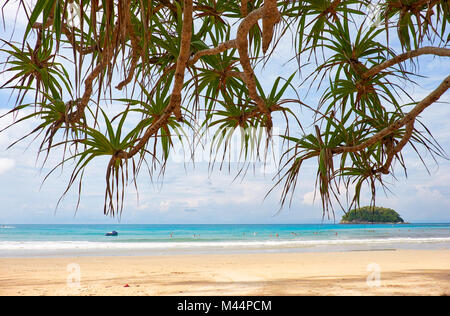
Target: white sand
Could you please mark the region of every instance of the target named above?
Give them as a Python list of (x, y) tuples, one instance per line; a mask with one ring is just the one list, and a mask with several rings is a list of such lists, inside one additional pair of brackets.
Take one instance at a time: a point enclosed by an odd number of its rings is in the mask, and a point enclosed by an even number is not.
[(66, 258), (0, 258), (0, 295), (450, 295), (450, 250), (399, 250), (397, 251), (377, 251), (314, 253), (293, 253), (210, 255), (188, 255), (133, 257), (88, 257)]

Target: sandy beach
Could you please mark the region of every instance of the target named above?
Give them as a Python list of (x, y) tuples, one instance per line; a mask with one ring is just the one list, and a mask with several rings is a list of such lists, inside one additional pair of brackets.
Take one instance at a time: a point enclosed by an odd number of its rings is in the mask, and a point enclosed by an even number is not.
[(0, 295), (149, 295), (153, 296), (162, 295), (450, 295), (450, 250), (387, 250), (378, 251), (331, 252), (325, 253), (281, 253), (216, 255), (212, 254), (132, 257), (20, 258), (0, 258)]

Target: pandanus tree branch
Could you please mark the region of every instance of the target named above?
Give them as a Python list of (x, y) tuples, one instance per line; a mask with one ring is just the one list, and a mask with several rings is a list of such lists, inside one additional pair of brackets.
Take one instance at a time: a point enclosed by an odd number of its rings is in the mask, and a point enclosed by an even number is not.
[(386, 162), (383, 165), (383, 166), (375, 170), (373, 173), (378, 173), (380, 172), (384, 174), (389, 174), (389, 169), (394, 158), (403, 148), (408, 142), (410, 139), (413, 133), (414, 129), (414, 125), (415, 119), (412, 120), (406, 124), (406, 127), (405, 132), (402, 138), (395, 146), (391, 143), (390, 146), (387, 156)]
[[(122, 152), (119, 157), (126, 158), (134, 156), (140, 149), (144, 147), (150, 137), (153, 135), (162, 127), (173, 112), (178, 121), (182, 119), (181, 112), (181, 92), (184, 81), (184, 73), (186, 66), (192, 65), (202, 57), (208, 55), (214, 55), (220, 53), (229, 49), (237, 47), (240, 53), (240, 62), (245, 71), (240, 75), (246, 83), (249, 90), (250, 97), (255, 101), (260, 112), (266, 114), (268, 119), (267, 127), (270, 129), (272, 124), (270, 113), (271, 109), (266, 106), (264, 100), (256, 93), (256, 83), (248, 54), (248, 42), (247, 37), (251, 27), (258, 22), (259, 19), (265, 18), (266, 32), (270, 32), (270, 36), (266, 36), (264, 42), (267, 47), (269, 45), (273, 35), (273, 26), (280, 20), (280, 15), (275, 0), (269, 0), (260, 8), (252, 12), (244, 18), (239, 26), (236, 39), (225, 42), (211, 49), (206, 49), (198, 52), (189, 60), (190, 48), (192, 16), (193, 7), (191, 0), (186, 0), (183, 13), (183, 22), (180, 52), (179, 56), (177, 60), (175, 75), (175, 82), (170, 99), (170, 101), (162, 116), (151, 125), (146, 131), (135, 147), (131, 149), (128, 153)], [(256, 117), (256, 114), (251, 115)]]
[(140, 46), (138, 38), (134, 31), (133, 24), (132, 26), (130, 15), (127, 15), (126, 28), (131, 41), (131, 50), (132, 56), (131, 58), (130, 69), (127, 74), (125, 79), (118, 84), (116, 88), (119, 90), (122, 90), (124, 86), (125, 86), (132, 81), (138, 61), (142, 54), (142, 50)]
[(170, 99), (169, 108), (173, 106), (174, 108), (174, 114), (178, 121), (182, 121), (181, 106), (181, 91), (183, 87), (184, 81), (184, 75), (186, 66), (189, 59), (190, 53), (190, 49), (192, 33), (193, 11), (193, 5), (192, 0), (185, 0), (184, 3), (183, 18), (183, 22), (181, 39), (180, 52), (177, 61), (175, 73), (175, 80), (174, 85)]
[[(76, 43), (74, 34), (72, 32), (68, 26), (64, 23), (62, 23), (61, 26), (61, 30), (67, 38), (67, 39), (70, 43), (75, 51), (82, 55), (87, 55), (99, 50), (99, 49), (96, 45), (87, 47), (81, 47)], [(31, 27), (34, 29), (41, 31), (48, 28), (53, 25), (54, 21), (53, 18), (48, 18), (46, 22), (46, 23), (35, 22)]]
[(248, 0), (241, 0), (241, 8), (240, 6), (241, 15), (242, 17), (246, 17), (248, 13)]
[(155, 122), (148, 127), (144, 134), (133, 148), (132, 148), (127, 152), (123, 152), (119, 153), (117, 158), (130, 158), (140, 151), (146, 144), (152, 135), (154, 135), (161, 127), (165, 125), (170, 116), (174, 113), (177, 119), (181, 119), (181, 92), (184, 82), (184, 74), (186, 66), (189, 60), (191, 39), (192, 35), (193, 7), (192, 0), (184, 0), (183, 20), (182, 31), (180, 50), (176, 65), (175, 74), (175, 79), (169, 103), (164, 112)]
[[(82, 97), (74, 103), (76, 106), (75, 112), (70, 113), (68, 117), (63, 118), (53, 126), (53, 130), (52, 134), (54, 135), (58, 129), (62, 126), (62, 123), (74, 124), (79, 122), (84, 115), (84, 111), (90, 100), (93, 90), (93, 85), (94, 81), (104, 70), (113, 57), (116, 47), (111, 47), (108, 44), (102, 51), (98, 62), (91, 72), (86, 78), (84, 82), (85, 88)], [(65, 24), (62, 24), (61, 29), (76, 51), (83, 55), (92, 53), (98, 49), (96, 47), (82, 48), (77, 45), (73, 34)], [(40, 31), (51, 26), (54, 22), (53, 17), (49, 17), (44, 24), (37, 22), (33, 23), (32, 28), (37, 29)], [(119, 28), (116, 24), (112, 33), (112, 43), (118, 44)], [(130, 4), (128, 0), (128, 11)]]
[(393, 58), (371, 68), (362, 74), (361, 76), (363, 79), (367, 79), (375, 75), (388, 68), (405, 61), (422, 55), (432, 55), (444, 57), (450, 57), (450, 49), (446, 48), (436, 47), (427, 46), (406, 52), (398, 55)]
[(450, 75), (443, 80), (443, 81), (436, 89), (421, 101), (408, 113), (402, 118), (385, 128), (375, 134), (368, 139), (361, 143), (357, 145), (351, 146), (344, 146), (333, 148), (331, 149), (333, 154), (338, 154), (346, 152), (357, 152), (362, 150), (376, 143), (400, 128), (412, 122), (429, 106), (438, 100), (450, 87)]
[[(76, 111), (70, 114), (68, 121), (69, 123), (73, 124), (80, 121), (84, 114), (85, 109), (89, 102), (93, 91), (93, 83), (96, 78), (104, 71), (104, 69), (110, 61), (114, 53), (114, 49), (109, 48), (103, 52), (100, 60), (85, 80), (84, 82), (85, 86), (84, 92), (80, 100), (76, 103), (77, 107)], [(113, 36), (117, 36), (117, 28), (114, 34)]]
[(215, 55), (223, 52), (229, 49), (237, 47), (236, 42), (236, 40), (230, 40), (223, 43), (222, 43), (215, 47), (210, 49), (206, 49), (199, 51), (196, 53), (194, 55), (189, 61), (189, 66), (190, 66), (196, 63), (200, 58), (204, 56)]
[(242, 21), (238, 28), (236, 42), (240, 58), (240, 62), (243, 69), (242, 77), (248, 89), (250, 98), (254, 101), (261, 112), (265, 114), (267, 119), (266, 126), (269, 131), (271, 130), (272, 122), (270, 111), (267, 107), (263, 99), (258, 95), (256, 87), (255, 75), (251, 65), (248, 50), (248, 34), (253, 26), (261, 19), (263, 19), (263, 50), (266, 50), (272, 39), (274, 25), (280, 21), (280, 14), (277, 7), (276, 0), (265, 0), (264, 5), (261, 7), (249, 13)]
[[(390, 166), (394, 158), (408, 142), (413, 133), (415, 120), (425, 108), (437, 101), (447, 90), (450, 86), (450, 75), (430, 94), (420, 102), (408, 113), (404, 117), (375, 134), (365, 141), (357, 145), (351, 146), (345, 146), (333, 148), (331, 150), (333, 154), (339, 154), (347, 152), (357, 152), (371, 146), (406, 125), (405, 133), (401, 140), (394, 148), (392, 144), (388, 150), (387, 159), (383, 166), (375, 170), (374, 173), (380, 172), (388, 175)], [(363, 80), (368, 79), (388, 68), (412, 58), (424, 55), (432, 55), (446, 57), (450, 57), (450, 49), (444, 48), (427, 46), (400, 54), (393, 58), (371, 68), (360, 74)]]
[(244, 81), (249, 91), (249, 96), (257, 105), (260, 112), (265, 114), (268, 120), (267, 125), (269, 131), (272, 125), (270, 111), (265, 104), (264, 100), (258, 95), (256, 88), (255, 74), (251, 65), (248, 53), (248, 35), (252, 27), (261, 19), (263, 20), (263, 33), (262, 37), (263, 43), (263, 52), (265, 53), (272, 40), (273, 36), (274, 27), (280, 20), (280, 14), (278, 10), (276, 0), (266, 0), (263, 6), (253, 11), (249, 15), (247, 12), (247, 1), (241, 1), (241, 14), (244, 18), (238, 27), (236, 39), (225, 42), (213, 48), (200, 51), (193, 56), (188, 64), (193, 64), (204, 55), (215, 55), (231, 48), (237, 48), (240, 56), (240, 63), (244, 71), (240, 76)]

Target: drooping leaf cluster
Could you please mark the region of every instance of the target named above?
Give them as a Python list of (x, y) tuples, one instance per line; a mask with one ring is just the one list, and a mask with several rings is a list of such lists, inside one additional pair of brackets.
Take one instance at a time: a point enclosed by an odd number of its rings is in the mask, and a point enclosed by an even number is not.
[[(282, 155), (279, 172), (273, 183), (282, 187), (281, 204), (294, 192), (302, 165), (306, 160), (317, 159), (317, 188), (325, 214), (343, 189), (354, 192), (349, 198), (352, 205), (359, 202), (364, 186), (368, 186), (373, 198), (386, 175), (394, 174), (394, 163), (398, 164), (407, 172), (401, 150), (408, 144), (420, 155), (419, 147), (423, 147), (434, 157), (444, 157), (445, 153), (419, 118), (420, 113), (440, 98), (450, 86), (449, 76), (423, 100), (414, 100), (408, 92), (418, 74), (413, 62), (420, 63), (421, 56), (430, 55), (445, 59), (450, 57), (449, 39), (450, 9), (448, 0), (319, 0), (301, 1), (251, 0), (233, 1), (211, 0), (36, 0), (30, 8), (27, 0), (18, 0), (20, 14), (27, 14), (28, 23), (19, 42), (3, 39), (4, 73), (10, 79), (0, 85), (2, 89), (11, 89), (17, 104), (8, 114), (18, 117), (13, 125), (29, 119), (39, 123), (23, 137), (40, 138), (39, 154), (45, 154), (45, 159), (57, 148), (64, 148), (61, 162), (53, 170), (71, 161), (74, 166), (65, 194), (78, 181), (80, 189), (86, 167), (99, 157), (108, 157), (109, 163), (106, 167), (105, 214), (116, 215), (122, 211), (125, 185), (136, 180), (142, 166), (146, 166), (151, 176), (158, 165), (163, 171), (178, 139), (192, 156), (200, 140), (212, 132), (212, 158), (219, 153), (225, 154), (235, 133), (241, 133), (241, 158), (245, 161), (258, 155), (264, 132), (270, 140), (274, 124), (283, 125), (286, 133), (280, 136), (289, 144)], [(284, 70), (275, 76), (271, 89), (266, 91), (259, 74), (272, 59), (278, 43), (289, 37), (294, 49), (288, 59), (297, 60), (298, 68), (286, 75)], [(305, 104), (298, 90), (303, 85), (320, 94), (318, 104)], [(314, 123), (310, 130), (303, 130), (301, 113), (306, 111), (314, 115)], [(115, 114), (110, 116), (106, 104), (115, 103)], [(300, 86), (295, 83), (301, 77)]]

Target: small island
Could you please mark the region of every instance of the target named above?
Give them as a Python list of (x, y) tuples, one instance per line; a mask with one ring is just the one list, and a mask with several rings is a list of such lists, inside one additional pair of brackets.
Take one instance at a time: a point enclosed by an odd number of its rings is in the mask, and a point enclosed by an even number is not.
[(375, 223), (392, 224), (401, 224), (405, 223), (398, 213), (392, 209), (388, 208), (364, 206), (364, 207), (354, 209), (345, 214), (342, 218), (340, 222), (342, 224), (371, 224)]

